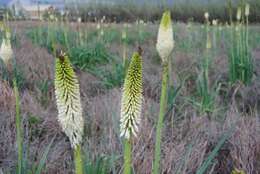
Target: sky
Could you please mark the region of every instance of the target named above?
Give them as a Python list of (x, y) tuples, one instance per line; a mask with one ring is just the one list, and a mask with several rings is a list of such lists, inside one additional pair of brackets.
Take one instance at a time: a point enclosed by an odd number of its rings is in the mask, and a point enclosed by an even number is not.
[[(63, 2), (63, 0), (19, 0), (19, 1), (23, 4), (27, 4), (25, 5), (29, 4), (33, 4), (37, 2), (38, 1), (41, 3), (45, 3), (43, 4), (50, 3), (58, 3), (56, 2), (60, 3), (58, 2)], [(0, 0), (0, 5), (6, 5), (11, 1), (13, 0)], [(18, 0), (14, 0), (14, 1), (18, 1)]]

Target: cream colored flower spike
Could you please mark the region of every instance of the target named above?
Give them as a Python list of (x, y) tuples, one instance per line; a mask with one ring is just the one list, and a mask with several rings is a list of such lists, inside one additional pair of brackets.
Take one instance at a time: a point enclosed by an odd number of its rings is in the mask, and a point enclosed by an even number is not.
[(0, 50), (0, 56), (3, 60), (6, 65), (8, 64), (11, 59), (13, 55), (13, 51), (11, 47), (11, 43), (10, 38), (11, 40), (11, 35), (9, 31), (7, 31), (6, 34), (6, 38), (3, 39)]
[(58, 120), (63, 130), (70, 140), (72, 148), (76, 149), (76, 146), (80, 144), (82, 140), (84, 125), (84, 120), (82, 114), (82, 108), (80, 99), (80, 95), (79, 84), (75, 73), (74, 72), (70, 62), (68, 56), (62, 53), (56, 60), (55, 81), (55, 92), (57, 104), (58, 112)]
[(165, 11), (163, 15), (161, 21), (158, 33), (158, 35), (156, 47), (160, 57), (161, 57), (162, 61), (163, 62), (167, 62), (170, 55), (174, 46), (173, 33), (171, 18), (170, 11)]
[(137, 53), (134, 53), (125, 79), (123, 90), (123, 95), (121, 101), (121, 113), (120, 136), (122, 136), (126, 138), (126, 139), (130, 139), (131, 135), (136, 136), (138, 132), (138, 128), (141, 120), (142, 96), (142, 60), (141, 56)]
[(238, 7), (237, 12), (237, 14), (236, 16), (238, 23), (241, 19), (241, 7)]
[(250, 10), (250, 6), (247, 2), (245, 8), (245, 16), (249, 16)]

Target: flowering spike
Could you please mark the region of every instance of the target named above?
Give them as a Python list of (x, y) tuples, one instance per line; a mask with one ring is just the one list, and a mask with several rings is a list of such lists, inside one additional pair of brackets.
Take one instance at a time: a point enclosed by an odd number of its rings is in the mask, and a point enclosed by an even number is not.
[(208, 21), (209, 19), (209, 14), (210, 13), (206, 12), (204, 14), (205, 19)]
[(215, 26), (219, 25), (218, 24), (218, 20), (217, 19), (213, 19), (212, 21), (212, 25)]
[(250, 5), (247, 3), (246, 2), (245, 9), (245, 16), (249, 16), (250, 10)]
[(6, 38), (3, 38), (3, 39), (0, 50), (0, 56), (3, 60), (6, 65), (8, 65), (9, 62), (13, 55), (13, 52), (11, 46), (11, 35), (9, 31), (7, 29), (6, 34)]
[(129, 66), (127, 75), (126, 76), (123, 88), (123, 94), (121, 104), (121, 117), (120, 132), (121, 132), (120, 136), (124, 136), (126, 139), (130, 139), (131, 135), (136, 136), (138, 131), (138, 127), (140, 123), (141, 119), (140, 117), (141, 113), (142, 97), (142, 59), (139, 53), (134, 53), (131, 62)]
[(241, 7), (238, 7), (237, 12), (237, 14), (236, 16), (238, 23), (241, 19)]
[(82, 21), (81, 17), (78, 17), (77, 22), (79, 23), (83, 22)]
[(158, 35), (156, 47), (160, 57), (161, 57), (163, 63), (166, 62), (167, 62), (168, 58), (171, 53), (174, 46), (173, 33), (171, 18), (171, 16), (170, 11), (165, 11), (163, 15), (161, 21), (158, 33)]
[(75, 72), (74, 72), (70, 62), (68, 56), (62, 53), (61, 53), (56, 60), (55, 81), (55, 92), (57, 104), (58, 112), (58, 120), (63, 130), (70, 140), (72, 148), (76, 148), (80, 144), (82, 140), (83, 131), (84, 127), (84, 122), (82, 114), (82, 108), (80, 99), (80, 95), (79, 84)]

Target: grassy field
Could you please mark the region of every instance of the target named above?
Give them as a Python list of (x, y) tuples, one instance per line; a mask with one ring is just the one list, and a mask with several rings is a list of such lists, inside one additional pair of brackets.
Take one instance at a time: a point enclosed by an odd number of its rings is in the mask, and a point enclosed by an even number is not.
[[(160, 106), (160, 101), (162, 74), (161, 60), (156, 50), (156, 43), (159, 24), (142, 22), (121, 24), (109, 23), (37, 22), (22, 21), (9, 23), (12, 34), (11, 40), (16, 67), (14, 71), (20, 99), (20, 111), (23, 134), (23, 162), (28, 166), (25, 173), (35, 174), (42, 159), (47, 159), (41, 173), (46, 174), (54, 174), (58, 173), (69, 174), (74, 172), (73, 154), (69, 140), (62, 130), (57, 119), (58, 114), (54, 91), (55, 57), (57, 49), (61, 48), (67, 52), (79, 81), (83, 117), (85, 121), (82, 147), (83, 165), (86, 174), (123, 173), (123, 141), (120, 135), (120, 109), (123, 83), (132, 53), (141, 47), (143, 51), (143, 105), (141, 113), (141, 119), (140, 130), (137, 137), (133, 138), (132, 157), (132, 169), (134, 174), (151, 174), (154, 156), (156, 124)], [(206, 25), (194, 23), (173, 22), (174, 48), (169, 60), (169, 77), (166, 106), (166, 113), (163, 122), (160, 171), (165, 174), (197, 173), (229, 174), (235, 170), (249, 174), (258, 174), (260, 170), (260, 122), (259, 118), (260, 82), (259, 76), (260, 56), (260, 26), (256, 24), (248, 26), (248, 42), (246, 54), (251, 55), (253, 62), (253, 72), (248, 83), (243, 81), (231, 81), (230, 76), (229, 62), (236, 48), (240, 56), (244, 54), (238, 48), (234, 47), (232, 31), (236, 31), (234, 26), (226, 25)], [(0, 72), (0, 167), (0, 173), (16, 173), (18, 163), (16, 139), (16, 116), (15, 109), (17, 96), (14, 91), (15, 86), (3, 63), (1, 63)], [(205, 71), (205, 60), (207, 60), (207, 80), (203, 75)], [(203, 83), (206, 79), (207, 85)]]

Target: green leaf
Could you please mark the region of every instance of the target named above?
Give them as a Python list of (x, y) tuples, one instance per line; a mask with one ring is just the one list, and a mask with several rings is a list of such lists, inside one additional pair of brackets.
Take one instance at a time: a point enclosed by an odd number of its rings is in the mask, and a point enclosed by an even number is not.
[(212, 162), (213, 160), (217, 155), (219, 151), (224, 144), (227, 139), (231, 137), (233, 131), (232, 127), (231, 130), (230, 130), (226, 133), (225, 133), (217, 144), (215, 148), (213, 150), (209, 155), (207, 159), (203, 162), (202, 166), (196, 171), (196, 174), (204, 174), (208, 168), (208, 167), (212, 165)]
[(56, 134), (52, 139), (50, 143), (45, 150), (41, 159), (40, 160), (39, 165), (38, 163), (37, 169), (35, 173), (36, 174), (41, 174), (41, 172), (44, 166), (47, 159), (47, 156), (49, 152), (54, 140), (55, 140), (56, 136)]

